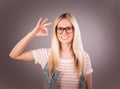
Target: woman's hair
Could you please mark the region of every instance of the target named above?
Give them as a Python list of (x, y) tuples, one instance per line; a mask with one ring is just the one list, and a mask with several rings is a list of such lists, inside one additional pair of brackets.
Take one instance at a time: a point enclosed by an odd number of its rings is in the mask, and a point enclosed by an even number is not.
[(72, 44), (72, 49), (74, 54), (75, 68), (77, 72), (77, 73), (81, 73), (81, 72), (83, 69), (84, 62), (83, 55), (83, 49), (81, 37), (79, 27), (77, 22), (74, 16), (69, 13), (64, 13), (62, 14), (55, 19), (57, 20), (55, 20), (52, 32), (52, 40), (51, 45), (50, 58), (48, 64), (48, 69), (50, 77), (52, 78), (52, 74), (54, 69), (57, 68), (59, 60), (60, 60), (60, 53), (59, 55), (60, 49), (60, 43), (57, 37), (57, 35), (56, 30), (57, 26), (62, 19), (66, 19), (70, 21), (73, 27), (74, 31), (74, 36), (71, 46)]

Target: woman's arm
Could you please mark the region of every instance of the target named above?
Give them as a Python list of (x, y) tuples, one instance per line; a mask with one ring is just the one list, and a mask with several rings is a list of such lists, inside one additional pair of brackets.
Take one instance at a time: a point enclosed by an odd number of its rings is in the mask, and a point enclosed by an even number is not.
[(86, 82), (88, 89), (92, 89), (92, 73), (88, 73), (90, 74), (86, 74), (85, 77)]
[(28, 44), (34, 37), (41, 36), (47, 36), (48, 34), (47, 26), (50, 25), (51, 25), (51, 23), (47, 23), (47, 20), (49, 19), (46, 19), (42, 21), (42, 19), (41, 17), (36, 26), (36, 27), (23, 38), (18, 42), (9, 54), (9, 55), (12, 59), (21, 60), (25, 61), (32, 62), (34, 61), (33, 56), (31, 51), (25, 51), (25, 49)]

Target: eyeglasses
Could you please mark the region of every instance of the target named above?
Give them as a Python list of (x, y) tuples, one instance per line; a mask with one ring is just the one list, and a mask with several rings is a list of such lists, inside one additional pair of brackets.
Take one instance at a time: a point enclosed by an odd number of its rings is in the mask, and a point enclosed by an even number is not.
[(64, 30), (66, 30), (64, 31), (68, 34), (73, 32), (73, 27), (72, 26), (70, 27), (71, 26), (63, 28), (61, 27), (57, 27), (57, 32), (58, 34), (62, 34)]

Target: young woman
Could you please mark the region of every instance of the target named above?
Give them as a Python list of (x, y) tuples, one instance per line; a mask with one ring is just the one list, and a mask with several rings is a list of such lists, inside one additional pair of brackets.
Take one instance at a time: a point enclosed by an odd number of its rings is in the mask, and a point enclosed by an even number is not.
[(9, 54), (11, 58), (18, 60), (23, 60), (23, 61), (39, 63), (44, 71), (45, 79), (43, 80), (47, 80), (47, 83), (43, 84), (45, 85), (45, 89), (84, 89), (84, 81), (83, 81), (84, 79), (88, 88), (88, 89), (92, 89), (92, 74), (93, 70), (92, 68), (90, 59), (88, 53), (84, 51), (82, 44), (82, 42), (79, 28), (76, 20), (74, 16), (69, 13), (64, 13), (62, 14), (56, 18), (52, 32), (52, 37), (51, 48), (41, 48), (33, 50), (27, 51), (25, 49), (28, 44), (34, 37), (41, 36), (46, 36), (48, 35), (48, 31), (47, 26), (51, 25), (51, 23), (47, 23), (48, 19), (42, 20), (42, 18), (39, 20), (35, 28), (30, 32), (22, 39), (18, 42)]

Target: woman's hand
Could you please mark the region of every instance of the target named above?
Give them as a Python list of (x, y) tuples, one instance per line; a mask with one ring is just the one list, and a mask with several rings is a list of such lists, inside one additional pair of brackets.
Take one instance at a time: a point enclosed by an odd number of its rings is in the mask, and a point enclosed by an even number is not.
[(41, 17), (37, 24), (35, 28), (24, 37), (16, 44), (9, 54), (9, 56), (13, 59), (26, 61), (31, 62), (35, 61), (34, 60), (33, 56), (31, 51), (25, 51), (25, 49), (28, 44), (34, 37), (39, 36), (47, 36), (48, 35), (48, 31), (47, 26), (51, 25), (51, 23), (46, 22), (48, 21), (47, 17), (46, 19), (42, 21), (42, 19)]
[(36, 35), (34, 36), (48, 36), (48, 31), (47, 26), (51, 25), (53, 23), (48, 23), (47, 21), (49, 20), (47, 18), (42, 21), (42, 17), (41, 17), (38, 22), (36, 26), (33, 30), (32, 32)]

